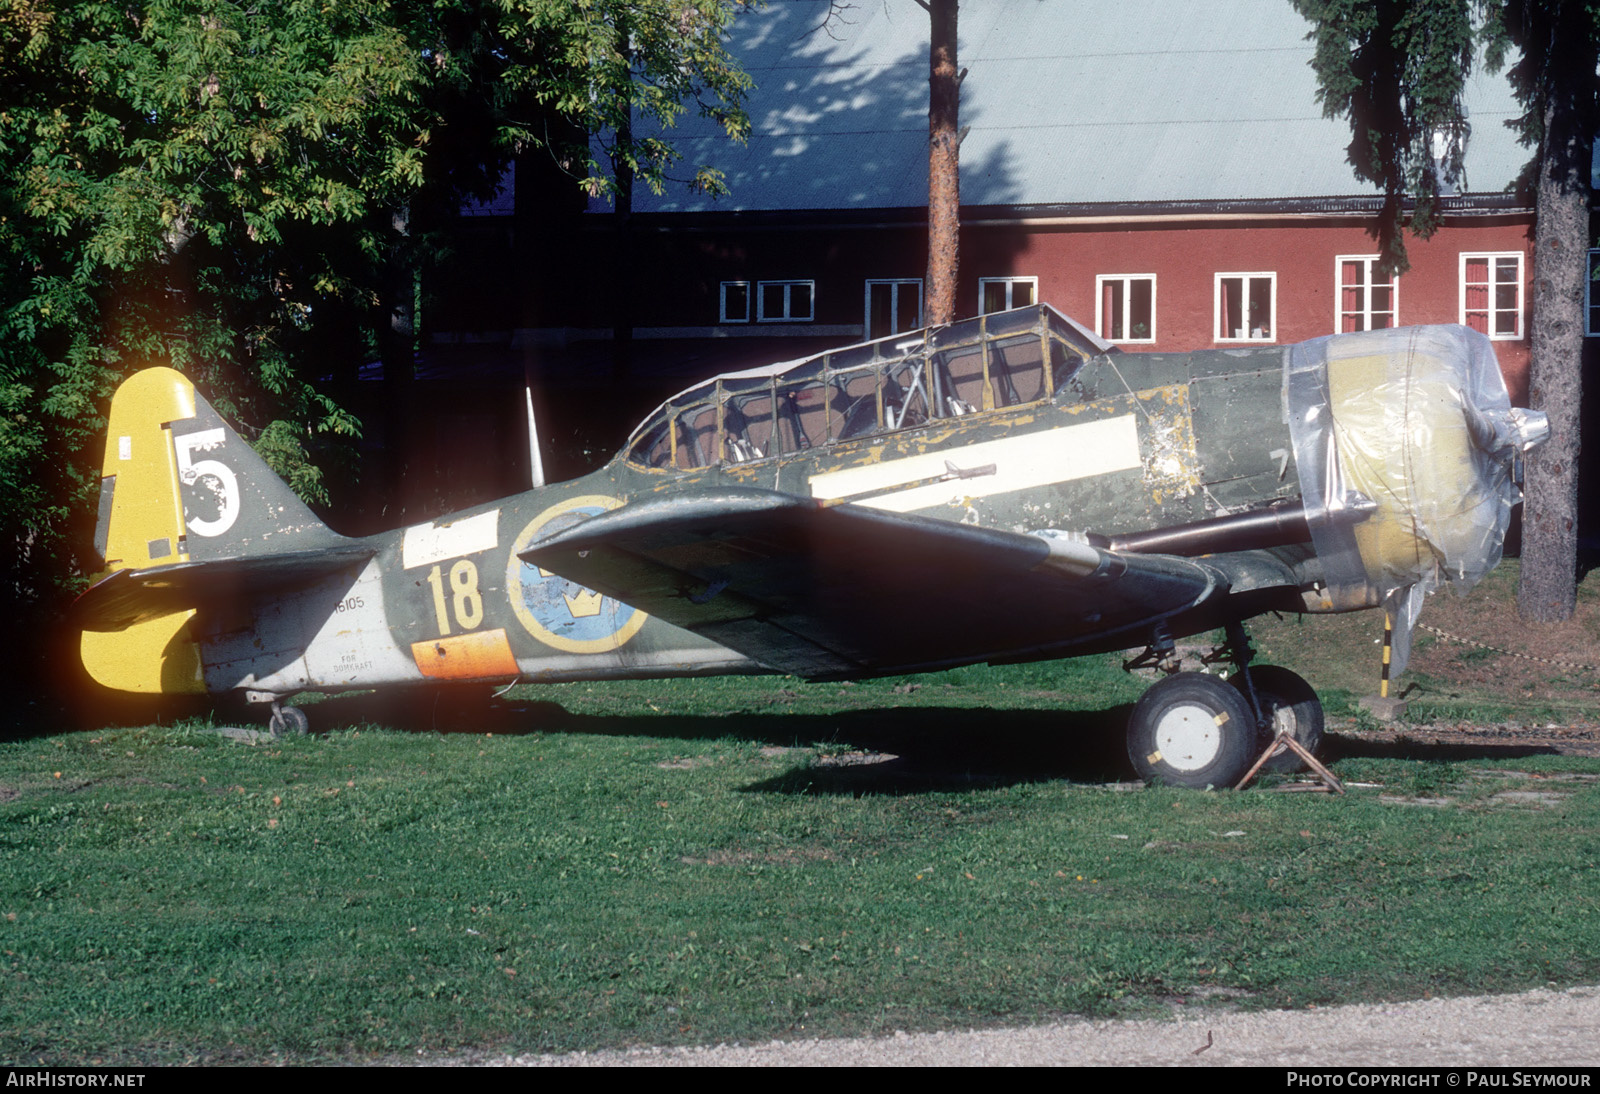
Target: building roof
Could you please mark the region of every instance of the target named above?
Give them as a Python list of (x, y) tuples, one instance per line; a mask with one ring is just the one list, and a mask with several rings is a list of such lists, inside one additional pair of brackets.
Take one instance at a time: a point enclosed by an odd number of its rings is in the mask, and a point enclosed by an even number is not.
[[(1322, 117), (1311, 61), (1310, 26), (1286, 0), (1236, 0), (1226, 5), (1177, 0), (1126, 0), (1104, 5), (1074, 0), (971, 0), (961, 6), (959, 64), (969, 71), (961, 89), (961, 125), (972, 127), (960, 149), (963, 205), (1014, 206), (1262, 201), (1374, 195), (1375, 189), (1357, 181), (1346, 159), (1348, 123)], [(660, 196), (636, 193), (635, 210), (663, 212), (914, 208), (927, 205), (928, 15), (914, 0), (847, 0), (829, 21), (829, 0), (773, 0), (767, 8), (741, 16), (733, 30), (731, 48), (758, 85), (747, 104), (754, 131), (746, 147), (735, 146), (703, 120), (689, 117), (668, 134), (688, 164), (712, 164), (725, 172), (732, 194), (714, 201), (676, 186)], [(1514, 180), (1529, 156), (1504, 123), (1519, 113), (1505, 78), (1477, 74), (1465, 95), (1472, 131), (1467, 150), (1466, 192), (1500, 193)]]

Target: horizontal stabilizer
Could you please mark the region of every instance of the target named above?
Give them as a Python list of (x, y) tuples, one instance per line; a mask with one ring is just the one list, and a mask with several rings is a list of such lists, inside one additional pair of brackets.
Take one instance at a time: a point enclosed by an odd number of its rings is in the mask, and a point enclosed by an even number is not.
[(719, 642), (776, 670), (812, 677), (927, 669), (1028, 653), (1049, 657), (1142, 643), (1148, 625), (1193, 607), (1227, 586), (1217, 570), (1195, 561), (1161, 555), (1120, 555), (1075, 539), (1053, 539), (757, 490), (727, 489), (649, 499), (620, 507), (533, 544), (521, 558)]
[(115, 632), (178, 611), (204, 608), (242, 599), (248, 590), (250, 597), (294, 591), (338, 571), (360, 566), (376, 554), (375, 548), (360, 542), (347, 542), (323, 549), (209, 562), (190, 562), (152, 568), (118, 570), (98, 582), (77, 599), (70, 610), (71, 623), (82, 630)]

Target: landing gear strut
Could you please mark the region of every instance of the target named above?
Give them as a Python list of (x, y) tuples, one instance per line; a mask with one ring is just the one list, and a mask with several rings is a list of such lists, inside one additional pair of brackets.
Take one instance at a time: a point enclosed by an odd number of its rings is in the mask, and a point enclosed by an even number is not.
[[(1324, 728), (1324, 715), (1322, 705), (1309, 683), (1292, 671), (1278, 666), (1265, 665), (1248, 670), (1265, 722), (1260, 747), (1286, 729), (1309, 752), (1315, 754), (1320, 746)], [(1294, 773), (1307, 769), (1304, 761), (1288, 747), (1281, 744), (1260, 770), (1267, 772)], [(1245, 688), (1244, 673), (1235, 676), (1231, 682), (1243, 692)]]

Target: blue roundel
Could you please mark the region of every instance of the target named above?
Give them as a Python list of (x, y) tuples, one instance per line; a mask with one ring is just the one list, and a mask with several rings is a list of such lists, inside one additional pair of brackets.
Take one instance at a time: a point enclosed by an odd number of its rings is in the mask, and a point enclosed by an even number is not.
[[(579, 653), (602, 652), (618, 648), (634, 635), (646, 617), (637, 609), (532, 564), (516, 560), (517, 574), (512, 591), (513, 608), (535, 638), (560, 649)], [(562, 510), (548, 520), (534, 519), (519, 537), (512, 557), (535, 538), (550, 535), (613, 507), (594, 503), (553, 507)]]

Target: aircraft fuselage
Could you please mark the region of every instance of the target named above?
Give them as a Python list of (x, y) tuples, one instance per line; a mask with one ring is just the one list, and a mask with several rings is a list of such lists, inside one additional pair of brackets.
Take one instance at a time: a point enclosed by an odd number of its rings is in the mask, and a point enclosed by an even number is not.
[(1020, 532), (1070, 528), (1111, 535), (1190, 523), (1299, 496), (1299, 484), (1282, 408), (1283, 348), (1182, 354), (1105, 354), (1070, 331), (1038, 322), (1012, 332), (977, 331), (982, 337), (914, 352), (828, 362), (830, 367), (710, 381), (664, 404), (605, 468), (572, 482), (544, 487), (365, 541), (377, 551), (370, 560), (304, 588), (205, 610), (196, 621), (206, 689), (288, 693), (412, 682), (533, 681), (761, 672), (761, 664), (517, 558), (531, 543), (596, 514), (651, 496), (725, 487), (751, 487)]

